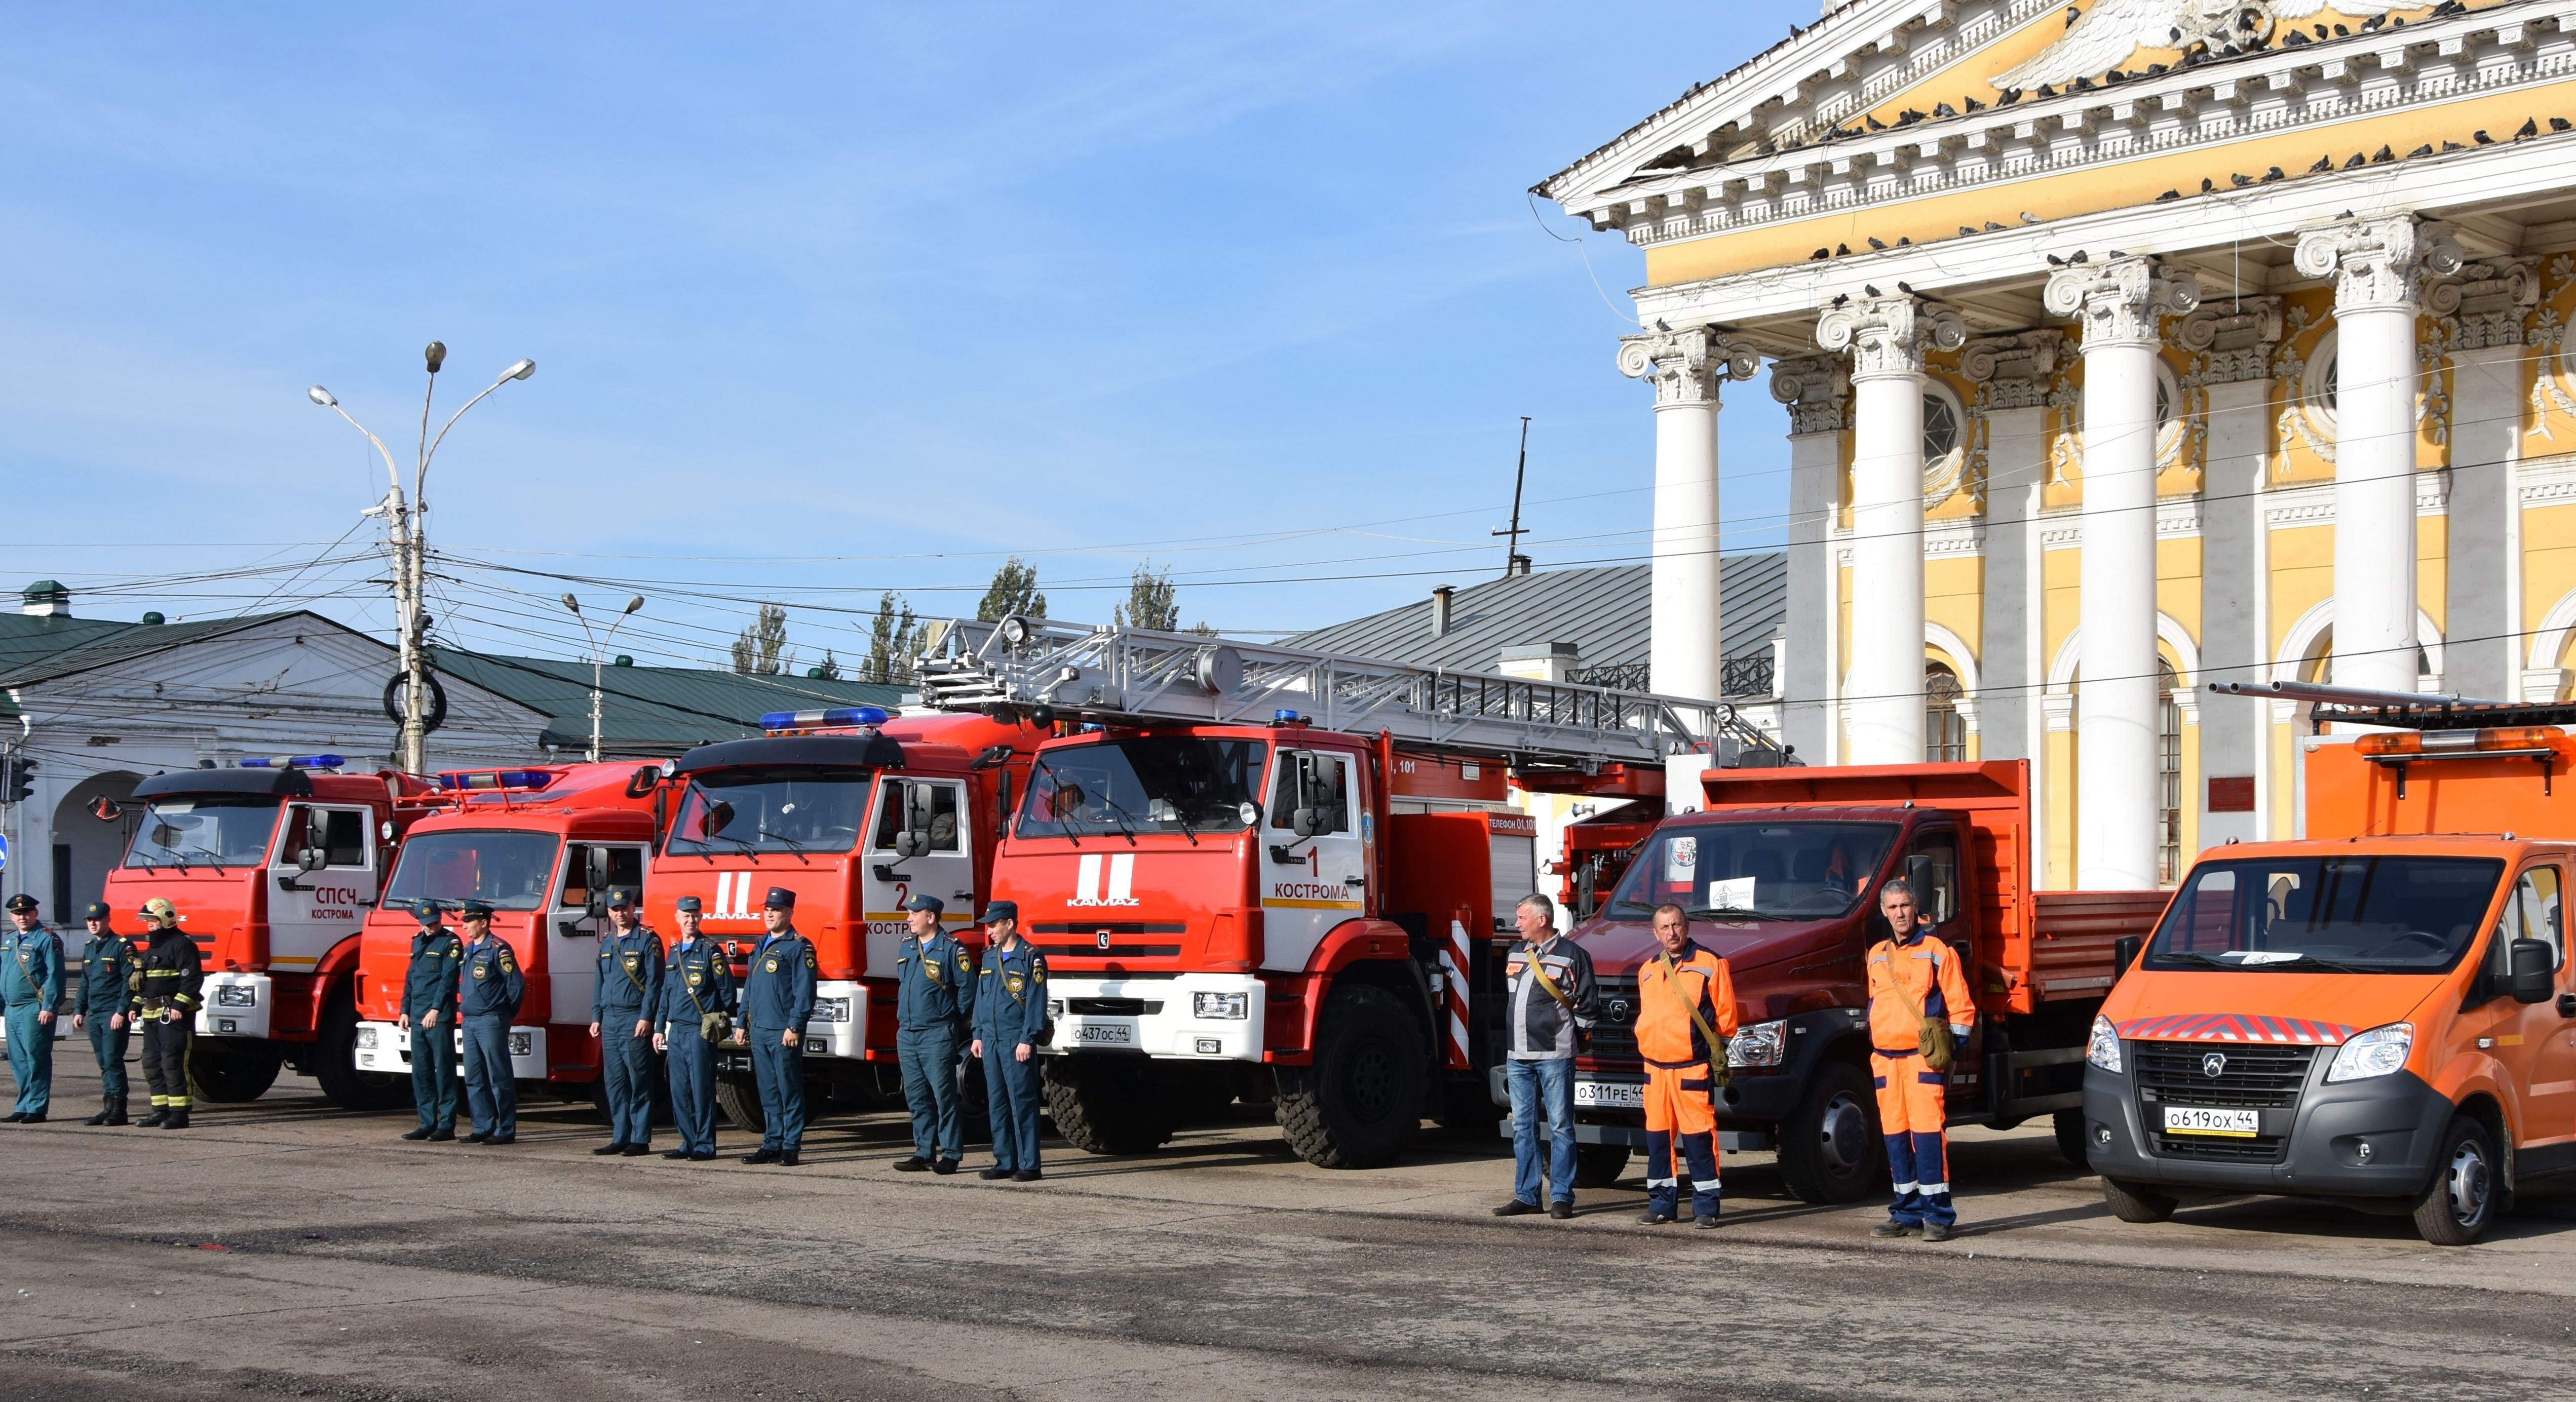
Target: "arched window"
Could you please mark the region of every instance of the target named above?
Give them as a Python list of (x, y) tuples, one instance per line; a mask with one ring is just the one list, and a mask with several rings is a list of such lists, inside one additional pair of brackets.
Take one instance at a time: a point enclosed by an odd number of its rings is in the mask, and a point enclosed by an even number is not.
[(2160, 684), (2158, 764), (2160, 813), (2158, 830), (2160, 881), (2168, 885), (2178, 880), (2182, 845), (2181, 814), (2183, 787), (2181, 757), (2181, 709), (2176, 699), (2178, 679), (2173, 667), (2159, 658)]
[(1964, 693), (1957, 675), (1949, 666), (1937, 662), (1927, 664), (1925, 672), (1926, 738), (1926, 762), (1961, 762), (1967, 760), (1966, 722), (1955, 706)]
[(1923, 456), (1927, 465), (1937, 464), (1958, 448), (1961, 434), (1958, 413), (1952, 400), (1945, 395), (1926, 392), (1923, 397)]

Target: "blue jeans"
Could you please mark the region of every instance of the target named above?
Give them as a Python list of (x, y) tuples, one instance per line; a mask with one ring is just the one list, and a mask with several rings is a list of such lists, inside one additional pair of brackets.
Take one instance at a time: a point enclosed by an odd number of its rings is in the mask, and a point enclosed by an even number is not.
[(1514, 1198), (1533, 1205), (1539, 1201), (1542, 1173), (1539, 1151), (1539, 1126), (1542, 1096), (1551, 1149), (1546, 1179), (1553, 1186), (1555, 1201), (1573, 1201), (1577, 1154), (1574, 1124), (1573, 1065), (1570, 1059), (1533, 1061), (1507, 1060), (1506, 1078), (1511, 1106), (1515, 1160)]

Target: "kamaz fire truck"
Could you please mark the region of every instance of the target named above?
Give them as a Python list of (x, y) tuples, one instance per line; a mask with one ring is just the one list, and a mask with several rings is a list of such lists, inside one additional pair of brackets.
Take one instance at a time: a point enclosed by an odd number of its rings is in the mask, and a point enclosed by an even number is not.
[(182, 770), (146, 777), (123, 805), (102, 802), (94, 812), (101, 820), (134, 822), (123, 862), (107, 876), (103, 899), (131, 929), (135, 913), (150, 897), (168, 898), (204, 957), (207, 974), (191, 1064), (192, 1094), (215, 1104), (254, 1100), (267, 1091), (284, 1063), (313, 1076), (333, 1102), (350, 1109), (383, 1108), (408, 1094), (393, 1078), (361, 1071), (352, 1057), (358, 1024), (356, 985), (360, 928), (377, 902), (384, 874), (409, 823), (426, 810), (427, 782), (398, 773), (344, 774), (337, 754), (246, 760), (236, 767)]
[[(948, 625), (916, 671), (929, 705), (1080, 728), (1042, 744), (994, 865), (993, 895), (1018, 902), (1025, 934), (1048, 956), (1055, 1030), (1044, 1063), (1047, 1106), (1061, 1134), (1089, 1152), (1134, 1153), (1160, 1144), (1190, 1107), (1237, 1098), (1272, 1103), (1294, 1151), (1319, 1166), (1371, 1166), (1395, 1156), (1428, 1114), (1492, 1121), (1477, 1075), (1497, 1056), (1483, 1025), (1501, 993), (1496, 934), (1535, 881), (1530, 819), (1502, 809), (1501, 770), (1568, 792), (1758, 738), (1719, 705), (1126, 628), (1090, 629), (1019, 618)], [(1456, 793), (1492, 774), (1493, 803), (1458, 802)]]
[(526, 995), (507, 1039), (516, 1081), (572, 1099), (596, 1099), (602, 1084), (599, 1042), (589, 1032), (598, 935), (606, 919), (604, 892), (611, 885), (641, 890), (654, 833), (653, 796), (660, 779), (657, 768), (629, 762), (447, 772), (437, 775), (436, 807), (412, 823), (392, 870), (382, 905), (366, 920), (358, 960), (359, 1014), (354, 1043), (355, 1066), (363, 1073), (409, 1076), (412, 1030), (398, 1024), (418, 901), (435, 900), (446, 909), (451, 930), (459, 901), (476, 898), (494, 907), (493, 929), (513, 950), (526, 976)]
[[(749, 951), (763, 933), (763, 900), (773, 886), (795, 893), (795, 925), (816, 947), (819, 966), (816, 1008), (803, 1041), (809, 1085), (821, 1092), (815, 1104), (899, 1091), (892, 983), (895, 949), (906, 928), (903, 904), (918, 891), (945, 902), (944, 925), (968, 931), (987, 894), (1002, 816), (1025, 787), (1032, 757), (1048, 731), (1026, 722), (969, 715), (894, 716), (875, 706), (774, 713), (763, 718), (764, 736), (702, 745), (663, 765), (652, 801), (661, 838), (645, 884), (648, 918), (665, 932), (675, 929), (675, 902), (684, 895), (700, 898), (704, 932), (728, 943), (742, 976)], [(727, 1058), (717, 1083), (719, 1103), (737, 1127), (759, 1129), (761, 1116), (747, 1054)]]

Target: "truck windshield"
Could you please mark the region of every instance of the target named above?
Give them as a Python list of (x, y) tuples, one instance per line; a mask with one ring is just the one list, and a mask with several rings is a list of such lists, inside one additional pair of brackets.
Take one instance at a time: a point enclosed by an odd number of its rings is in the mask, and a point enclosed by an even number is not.
[(1015, 832), (1021, 838), (1113, 836), (1138, 833), (1230, 834), (1245, 830), (1259, 817), (1258, 797), (1269, 745), (1258, 740), (1166, 735), (1042, 750), (1033, 766)]
[(710, 855), (725, 853), (845, 853), (854, 847), (862, 827), (872, 783), (872, 772), (866, 769), (771, 766), (701, 772), (692, 778), (667, 842), (665, 852)]
[(2149, 969), (2236, 969), (2295, 972), (2434, 973), (2452, 968), (2477, 935), (2504, 871), (2500, 860), (2355, 854), (2204, 862), (2194, 868), (2157, 929), (2144, 964)]
[(404, 841), (384, 901), (393, 908), (428, 898), (449, 904), (468, 898), (483, 900), (498, 910), (539, 910), (548, 894), (560, 841), (555, 835), (534, 831), (456, 831), (413, 834)]
[(135, 832), (124, 863), (127, 868), (204, 867), (264, 866), (281, 803), (276, 796), (158, 797), (150, 801)]
[(1898, 828), (1893, 824), (1846, 822), (1728, 822), (1684, 825), (1654, 833), (1628, 869), (1605, 912), (1613, 918), (1644, 920), (1663, 903), (1679, 904), (1696, 917), (1732, 912), (1786, 919), (1828, 918), (1845, 914), (1877, 875)]

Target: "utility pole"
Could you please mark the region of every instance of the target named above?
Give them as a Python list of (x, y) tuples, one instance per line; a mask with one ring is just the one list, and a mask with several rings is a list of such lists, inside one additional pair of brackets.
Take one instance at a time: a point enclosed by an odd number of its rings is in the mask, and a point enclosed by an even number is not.
[(522, 357), (447, 420), (433, 440), (427, 427), (435, 384), (447, 352), (442, 342), (432, 341), (423, 351), (428, 376), (412, 488), (407, 498), (399, 470), (383, 442), (346, 412), (328, 390), (316, 384), (307, 393), (313, 403), (333, 410), (368, 439), (387, 465), (390, 487), (385, 500), (361, 514), (382, 516), (386, 519), (404, 697), (399, 762), (407, 773), (424, 774), (429, 672), (425, 649), (428, 620), (422, 609), (425, 595), (425, 475), (436, 451), (459, 418), (506, 382), (530, 378), (535, 361)]
[(1523, 488), (1525, 481), (1527, 437), (1531, 416), (1521, 416), (1519, 460), (1516, 469), (1514, 498), (1509, 529), (1492, 531), (1493, 536), (1508, 536), (1505, 576), (1529, 573), (1532, 561), (1518, 550), (1518, 539), (1525, 533), (1520, 525)]
[(575, 596), (568, 592), (560, 596), (564, 605), (582, 625), (591, 644), (594, 678), (590, 694), (590, 715), (591, 729), (587, 760), (597, 764), (601, 756), (604, 679), (603, 672), (605, 649), (625, 619), (640, 610), (646, 600), (640, 595), (632, 596), (620, 614), (609, 626), (605, 634), (595, 632), (587, 615), (583, 614)]

